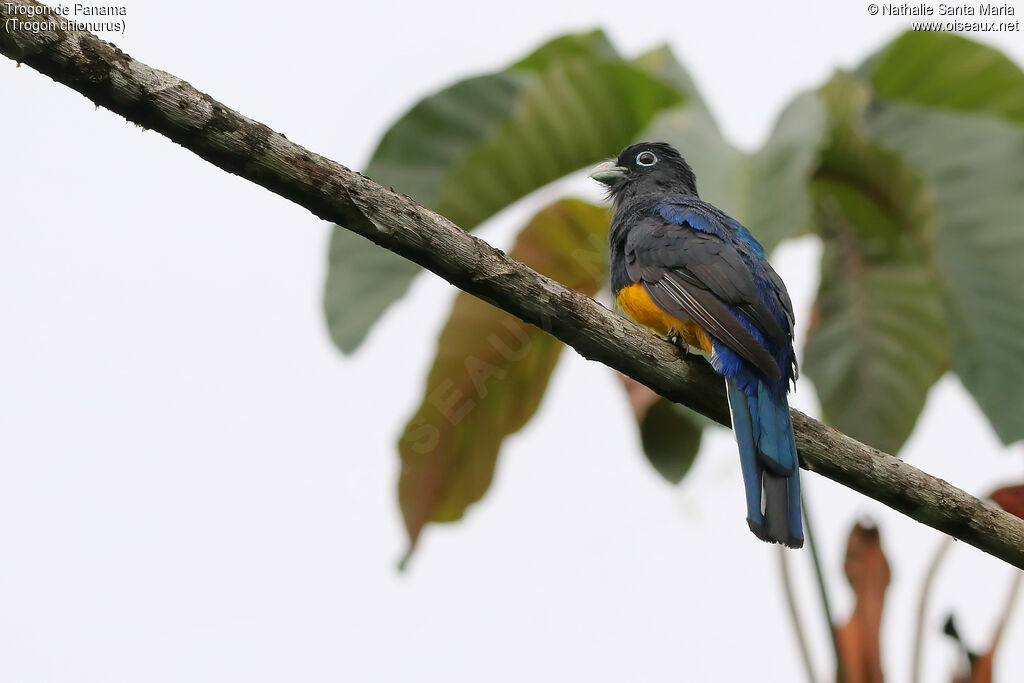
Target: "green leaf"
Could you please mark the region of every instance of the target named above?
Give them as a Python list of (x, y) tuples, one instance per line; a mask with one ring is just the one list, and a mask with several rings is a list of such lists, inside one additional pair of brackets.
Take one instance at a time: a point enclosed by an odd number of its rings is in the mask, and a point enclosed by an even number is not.
[(873, 138), (899, 152), (930, 181), (938, 211), (938, 225), (935, 238), (937, 259), (946, 287), (947, 312), (953, 333), (952, 366), (1006, 444), (1024, 437), (1024, 318), (1024, 129), (1001, 119), (958, 112), (931, 111), (910, 105), (881, 104), (872, 107), (866, 124)]
[(576, 57), (593, 58), (598, 58), (610, 61), (620, 61), (620, 56), (603, 31), (599, 30), (595, 30), (585, 33), (567, 34), (551, 40), (540, 47), (532, 53), (509, 68), (536, 71), (540, 71), (557, 62)]
[[(846, 166), (860, 156), (860, 169), (845, 174), (862, 196), (826, 183), (818, 183), (819, 208), (833, 207), (821, 216), (826, 242), (817, 322), (809, 336), (805, 369), (818, 386), (826, 415), (843, 430), (890, 451), (902, 443), (923, 403), (928, 385), (950, 355), (953, 367), (1006, 443), (1024, 437), (1024, 416), (1018, 408), (1024, 401), (1024, 291), (1019, 274), (1024, 252), (1024, 134), (1024, 72), (998, 51), (953, 34), (910, 32), (894, 41), (857, 70), (863, 81), (839, 75), (829, 87), (832, 117), (843, 111), (833, 96), (840, 91), (857, 100), (833, 130), (846, 126), (859, 141), (859, 154), (845, 154)], [(897, 240), (869, 255), (890, 222), (867, 209), (873, 203), (916, 239), (917, 245)], [(893, 337), (881, 353), (873, 349), (863, 325), (882, 316)], [(944, 355), (925, 336), (951, 344)], [(908, 182), (908, 172), (917, 176), (924, 185)], [(862, 433), (856, 425), (861, 420), (869, 427)], [(888, 358), (890, 367), (874, 367)]]
[(370, 329), (382, 313), (381, 302), (397, 300), (407, 291), (411, 278), (421, 269), (418, 265), (374, 244), (361, 236), (337, 226), (332, 233), (329, 251), (329, 271), (324, 294), (324, 310), (331, 337), (338, 348), (347, 354), (355, 351), (365, 338)]
[[(682, 103), (683, 95), (677, 88), (620, 59), (601, 32), (557, 38), (506, 71), (467, 79), (422, 100), (388, 130), (382, 139), (365, 173), (377, 182), (391, 186), (469, 230), (518, 199), (549, 182), (613, 154), (632, 141), (658, 111)], [(420, 268), (392, 254), (376, 253), (378, 246), (340, 229), (332, 237), (330, 266), (325, 293), (325, 310), (331, 336), (343, 352), (353, 352), (388, 305), (401, 297)], [(361, 289), (361, 297), (351, 296), (353, 282)]]
[(708, 423), (706, 419), (686, 407), (663, 398), (644, 385), (624, 375), (620, 375), (638, 424), (642, 448), (647, 459), (659, 474), (673, 484), (679, 484), (691, 468), (699, 450), (703, 428)]
[(781, 113), (766, 144), (749, 159), (740, 194), (742, 220), (769, 252), (784, 239), (807, 233), (811, 228), (812, 202), (807, 182), (817, 165), (825, 134), (825, 112), (817, 93), (805, 93), (795, 98)]
[(632, 59), (630, 63), (685, 94), (687, 107), (693, 106), (708, 111), (707, 106), (694, 79), (682, 65), (667, 44), (663, 44)]
[(801, 94), (784, 109), (764, 147), (754, 154), (746, 154), (726, 141), (697, 90), (693, 80), (667, 49), (661, 48), (634, 60), (655, 75), (674, 84), (686, 93), (688, 106), (660, 114), (644, 135), (645, 139), (667, 141), (679, 150), (695, 170), (701, 197), (725, 211), (749, 228), (769, 252), (782, 240), (799, 235), (810, 230), (812, 203), (807, 185), (816, 165), (825, 130), (824, 109), (815, 93)]
[(703, 425), (698, 415), (686, 407), (659, 397), (648, 409), (640, 424), (641, 441), (645, 455), (654, 468), (667, 480), (674, 484), (679, 484), (691, 468), (699, 450)]
[(816, 386), (825, 420), (853, 437), (887, 452), (896, 453), (909, 436), (923, 408), (929, 390), (948, 367), (948, 330), (930, 245), (935, 223), (934, 207), (924, 182), (898, 157), (867, 140), (860, 120), (869, 93), (854, 79), (839, 76), (823, 90), (831, 116), (830, 138), (813, 181), (817, 226), (824, 243), (820, 284), (805, 348), (804, 371)]
[[(459, 292), (450, 317), (439, 338), (437, 355), (427, 378), (424, 400), (408, 423), (398, 444), (402, 462), (399, 497), (412, 551), (426, 522), (452, 521), (461, 517), (468, 505), (480, 499), (490, 484), (501, 444), (505, 437), (521, 428), (537, 410), (563, 345), (550, 335), (470, 295)], [(607, 210), (578, 200), (562, 200), (537, 213), (520, 234), (510, 256), (591, 297), (607, 279)]]
[(916, 32), (910, 31), (895, 40), (860, 67), (859, 73), (869, 78), (874, 87), (876, 97), (932, 107), (991, 114), (1019, 123), (1024, 123), (1024, 71), (1011, 60), (997, 50), (952, 33), (944, 32)]
[(1024, 436), (1024, 345), (1024, 284), (1020, 275), (1024, 254), (1024, 128), (1024, 71), (998, 51), (953, 34), (928, 32), (904, 34), (863, 66), (859, 72), (872, 80), (878, 100), (868, 110), (865, 125), (874, 139), (903, 155), (930, 182), (939, 214), (934, 246), (938, 265), (945, 282), (946, 305), (953, 335), (952, 366), (1006, 444)]

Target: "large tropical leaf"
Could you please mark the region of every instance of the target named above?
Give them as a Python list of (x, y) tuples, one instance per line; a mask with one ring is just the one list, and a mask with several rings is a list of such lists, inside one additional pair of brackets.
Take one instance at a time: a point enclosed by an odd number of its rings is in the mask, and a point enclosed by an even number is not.
[(874, 85), (876, 101), (866, 112), (866, 128), (874, 140), (898, 152), (928, 180), (935, 198), (938, 222), (935, 240), (938, 267), (946, 283), (948, 315), (954, 335), (953, 367), (988, 417), (1001, 438), (1008, 443), (1024, 437), (1024, 355), (1024, 283), (1019, 275), (1024, 257), (1024, 109), (1024, 71), (998, 51), (954, 34), (910, 32), (896, 40), (858, 69)]
[[(660, 110), (683, 103), (680, 89), (619, 58), (602, 32), (557, 38), (505, 71), (464, 80), (420, 101), (385, 133), (366, 171), (372, 179), (407, 194), (468, 231), (525, 194), (571, 172), (615, 153), (637, 136)], [(330, 266), (325, 291), (325, 311), (331, 336), (343, 352), (354, 351), (384, 309), (403, 294), (420, 268), (342, 229), (332, 235)]]
[(880, 104), (872, 108), (867, 125), (873, 137), (901, 154), (930, 181), (938, 212), (936, 251), (938, 264), (946, 283), (947, 313), (953, 334), (952, 366), (985, 413), (1003, 442), (1010, 443), (1024, 437), (1024, 295), (1024, 279), (1021, 275), (1024, 258), (1024, 128), (996, 118), (955, 112), (939, 112), (902, 104)]
[(923, 408), (928, 391), (948, 367), (948, 332), (931, 246), (934, 224), (934, 211), (929, 192), (919, 177), (898, 157), (866, 139), (861, 117), (869, 91), (857, 80), (840, 75), (822, 91), (831, 116), (829, 141), (814, 179), (817, 225), (824, 244), (820, 285), (805, 350), (804, 370), (817, 389), (825, 419), (841, 430), (884, 451), (896, 453), (909, 436)]
[[(537, 409), (563, 345), (553, 337), (466, 293), (459, 293), (439, 340), (437, 354), (427, 379), (424, 399), (399, 440), (402, 467), (399, 485), (399, 496), (412, 551), (426, 522), (451, 521), (460, 518), (468, 505), (480, 499), (490, 484), (503, 438), (521, 428)], [(562, 200), (539, 212), (521, 232), (510, 255), (546, 275), (592, 297), (607, 278), (606, 238), (608, 211), (578, 200)]]
[(870, 79), (877, 97), (930, 107), (945, 108), (995, 115), (1018, 123), (1024, 123), (1024, 72), (1011, 60), (997, 50), (952, 33), (911, 31), (894, 40), (859, 68), (858, 73)]
[(808, 180), (816, 168), (825, 134), (825, 114), (819, 97), (814, 93), (805, 93), (795, 98), (781, 113), (766, 144), (749, 158), (746, 170), (741, 178), (738, 214), (768, 251), (785, 239), (809, 232), (811, 228), (812, 204)]

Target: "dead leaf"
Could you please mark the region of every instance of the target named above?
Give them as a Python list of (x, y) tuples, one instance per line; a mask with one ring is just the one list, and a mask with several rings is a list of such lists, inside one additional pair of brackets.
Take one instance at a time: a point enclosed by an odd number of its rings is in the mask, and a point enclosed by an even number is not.
[(1005, 510), (1018, 517), (1024, 518), (1024, 485), (1011, 486), (1003, 487), (993, 492), (989, 497)]
[(858, 523), (852, 530), (849, 536), (844, 567), (846, 575), (856, 597), (855, 607), (849, 621), (837, 630), (837, 638), (843, 670), (842, 680), (846, 683), (880, 683), (884, 680), (880, 648), (880, 631), (886, 590), (890, 581), (890, 568), (881, 546), (878, 528)]
[[(564, 345), (554, 337), (465, 292), (459, 292), (438, 342), (437, 354), (427, 378), (424, 399), (397, 444), (402, 462), (398, 497), (409, 537), (408, 559), (424, 526), (431, 521), (442, 522), (460, 519), (468, 506), (482, 497), (490, 485), (503, 438), (521, 428), (537, 410)], [(567, 198), (550, 205), (536, 214), (519, 234), (510, 256), (575, 290), (592, 297), (607, 278), (607, 209)]]

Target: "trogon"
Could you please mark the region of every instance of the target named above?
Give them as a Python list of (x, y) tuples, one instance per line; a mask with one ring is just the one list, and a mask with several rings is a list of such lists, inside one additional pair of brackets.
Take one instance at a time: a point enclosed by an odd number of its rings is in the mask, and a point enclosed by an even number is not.
[(602, 163), (589, 176), (607, 186), (614, 210), (609, 236), (612, 292), (620, 310), (661, 337), (672, 339), (706, 356), (717, 373), (724, 377), (745, 487), (748, 526), (758, 538), (796, 548), (803, 546), (798, 459), (786, 395), (798, 374), (793, 342), (794, 315), (785, 285), (766, 259), (764, 249), (745, 226), (698, 197), (695, 174), (679, 153), (666, 143), (640, 143), (625, 148), (616, 160)]

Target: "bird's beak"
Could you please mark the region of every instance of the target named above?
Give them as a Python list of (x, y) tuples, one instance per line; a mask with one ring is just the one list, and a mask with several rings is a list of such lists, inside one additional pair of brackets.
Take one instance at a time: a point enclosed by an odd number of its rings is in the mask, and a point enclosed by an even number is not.
[(612, 185), (624, 178), (628, 170), (625, 167), (617, 166), (615, 161), (606, 161), (595, 167), (589, 175), (589, 177), (606, 185)]

